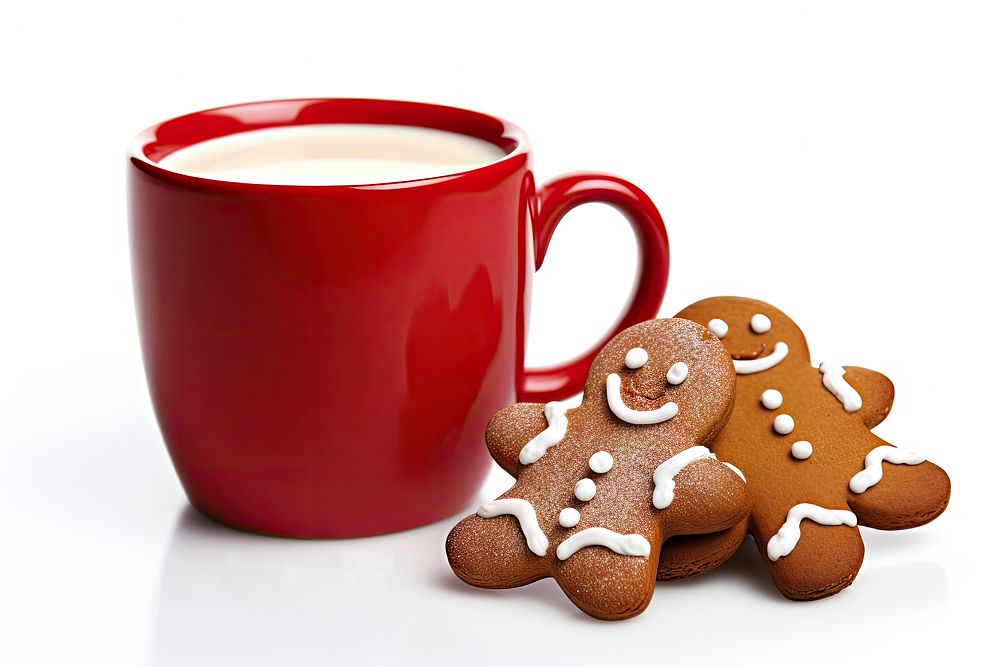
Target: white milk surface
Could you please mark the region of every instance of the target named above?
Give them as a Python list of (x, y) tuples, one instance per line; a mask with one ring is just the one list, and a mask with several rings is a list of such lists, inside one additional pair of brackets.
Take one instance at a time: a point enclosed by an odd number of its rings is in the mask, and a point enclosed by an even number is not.
[(356, 124), (317, 124), (277, 127), (238, 133), (206, 141), (179, 150), (158, 161), (162, 167), (181, 173), (220, 180), (248, 183), (300, 185), (351, 185), (384, 183), (436, 177), (474, 169), (502, 159), (506, 154), (500, 147), (485, 141), (458, 133), (412, 126)]

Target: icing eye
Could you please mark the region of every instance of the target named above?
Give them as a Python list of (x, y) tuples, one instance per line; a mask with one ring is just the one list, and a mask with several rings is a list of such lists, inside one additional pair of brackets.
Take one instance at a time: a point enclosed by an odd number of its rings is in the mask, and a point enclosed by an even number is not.
[(709, 321), (707, 325), (708, 330), (719, 339), (724, 338), (728, 332), (728, 324), (723, 320), (716, 318)]
[(758, 313), (753, 315), (750, 321), (750, 326), (753, 332), (760, 334), (767, 333), (771, 328), (771, 320), (765, 315)]
[(674, 385), (678, 385), (685, 381), (688, 374), (688, 366), (683, 362), (677, 362), (672, 365), (668, 372), (666, 377), (669, 384)]
[(631, 369), (637, 369), (643, 367), (648, 361), (648, 353), (642, 348), (637, 347), (629, 350), (625, 356), (625, 365)]

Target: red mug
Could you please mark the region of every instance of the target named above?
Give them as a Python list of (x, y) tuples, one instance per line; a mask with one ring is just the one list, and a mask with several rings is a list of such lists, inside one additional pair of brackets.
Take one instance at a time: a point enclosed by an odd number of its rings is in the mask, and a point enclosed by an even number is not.
[[(355, 99), (298, 99), (236, 105), (194, 113), (155, 125), (138, 136), (129, 154), (129, 213), (134, 287), (146, 374), (159, 427), (188, 498), (197, 509), (224, 524), (260, 533), (303, 538), (356, 537), (409, 529), (459, 512), (472, 500), (491, 463), (482, 438), (490, 415), (514, 401), (556, 401), (580, 392), (596, 352), (619, 330), (656, 315), (664, 293), (669, 265), (667, 236), (658, 210), (640, 189), (619, 177), (590, 173), (568, 174), (536, 188), (526, 134), (510, 122), (472, 111), (421, 103)], [(233, 133), (280, 126), (331, 123), (387, 124), (425, 127), (470, 135), (501, 147), (507, 156), (485, 166), (443, 177), (367, 185), (267, 185), (232, 182), (181, 174), (157, 163), (177, 149)], [(590, 351), (565, 365), (536, 371), (523, 366), (532, 273), (541, 265), (554, 230), (567, 211), (590, 201), (613, 205), (629, 220), (639, 242), (640, 260), (635, 289), (616, 324)]]

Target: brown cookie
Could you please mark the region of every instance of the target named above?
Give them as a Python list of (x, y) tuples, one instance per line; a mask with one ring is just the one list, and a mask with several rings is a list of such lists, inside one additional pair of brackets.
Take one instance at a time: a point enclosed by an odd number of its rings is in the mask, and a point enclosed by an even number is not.
[(717, 461), (704, 446), (720, 430), (730, 412), (734, 396), (735, 376), (728, 352), (704, 327), (679, 318), (643, 322), (618, 334), (595, 359), (587, 381), (581, 407), (567, 410), (562, 403), (516, 404), (497, 413), (487, 427), (486, 442), (495, 461), (518, 479), (510, 490), (458, 524), (447, 537), (446, 552), (452, 568), (464, 582), (486, 588), (510, 588), (553, 576), (570, 599), (585, 612), (600, 619), (625, 619), (642, 612), (652, 597), (661, 545), (672, 536), (722, 531), (744, 520), (749, 503), (744, 482), (731, 468)]
[(662, 547), (657, 574), (657, 581), (671, 581), (689, 578), (705, 574), (719, 567), (731, 558), (742, 544), (748, 531), (748, 517), (728, 529), (704, 535), (682, 535), (671, 538)]
[[(732, 462), (745, 473), (751, 495), (749, 529), (778, 589), (788, 598), (799, 600), (818, 599), (840, 591), (852, 582), (862, 563), (864, 548), (857, 525), (887, 530), (909, 528), (927, 523), (944, 511), (950, 496), (950, 480), (944, 471), (912, 450), (894, 447), (869, 431), (889, 413), (894, 395), (892, 383), (878, 372), (826, 362), (812, 368), (806, 339), (795, 323), (777, 308), (759, 301), (735, 297), (719, 297), (699, 301), (677, 315), (705, 325), (723, 341), (737, 371), (737, 400), (731, 419), (710, 447), (720, 460)], [(702, 547), (698, 537), (687, 544), (685, 558), (696, 560), (702, 548), (710, 556), (719, 549), (709, 541)]]

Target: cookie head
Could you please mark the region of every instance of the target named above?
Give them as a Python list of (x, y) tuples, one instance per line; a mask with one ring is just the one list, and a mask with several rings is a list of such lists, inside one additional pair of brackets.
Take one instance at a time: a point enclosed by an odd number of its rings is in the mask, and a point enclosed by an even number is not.
[(603, 403), (620, 422), (644, 426), (671, 425), (675, 427), (680, 424), (690, 427), (696, 437), (728, 413), (732, 402), (734, 374), (730, 357), (723, 345), (702, 326), (687, 320), (674, 318), (647, 321), (629, 328), (612, 339), (593, 362), (585, 390), (584, 403)]
[(799, 362), (809, 360), (808, 348), (804, 335), (792, 319), (775, 307), (762, 301), (739, 297), (714, 297), (697, 302), (678, 313), (678, 317), (692, 320), (707, 327), (723, 344), (732, 358), (737, 374), (750, 374), (766, 370), (784, 362), (789, 358)]

